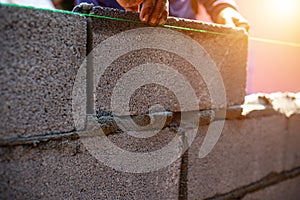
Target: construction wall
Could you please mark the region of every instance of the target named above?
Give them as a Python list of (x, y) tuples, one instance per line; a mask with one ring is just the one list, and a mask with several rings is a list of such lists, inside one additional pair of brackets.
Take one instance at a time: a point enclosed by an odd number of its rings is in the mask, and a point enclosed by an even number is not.
[[(138, 22), (138, 14), (94, 7), (92, 14), (106, 17), (100, 17), (0, 5), (0, 65), (1, 75), (0, 193), (0, 199), (300, 199), (300, 94), (259, 94), (245, 97), (247, 54), (247, 36), (242, 29), (232, 29), (213, 24), (170, 18), (165, 28), (151, 27)], [(98, 143), (98, 129), (102, 130), (106, 138), (119, 148), (135, 153), (136, 157), (120, 155), (120, 166), (110, 166), (110, 160), (101, 160), (106, 152), (96, 151), (102, 143)], [(157, 165), (148, 160), (141, 164), (137, 158), (141, 154), (150, 155), (172, 142), (175, 137), (180, 142), (167, 153), (163, 152), (158, 156)], [(159, 131), (155, 136), (142, 138), (130, 135), (134, 127), (128, 125), (131, 119), (145, 129), (134, 130), (142, 135), (146, 131)], [(128, 99), (124, 98), (131, 89), (125, 83), (133, 85), (138, 82), (146, 84), (137, 87)], [(173, 156), (175, 160), (162, 167), (156, 167)], [(193, 108), (188, 104), (194, 96), (197, 100)], [(153, 119), (159, 121), (163, 118), (164, 124), (151, 124)], [(194, 92), (187, 93), (185, 81)], [(150, 107), (158, 104), (163, 105), (163, 109)], [(195, 59), (201, 64), (195, 68)], [(203, 156), (199, 156), (206, 143)], [(132, 160), (133, 166), (124, 164)], [(183, 37), (181, 44), (177, 37)], [(107, 155), (109, 159), (116, 155)], [(107, 69), (101, 70), (108, 63)], [(142, 66), (141, 71), (135, 70)], [(195, 138), (190, 139), (194, 132)]]

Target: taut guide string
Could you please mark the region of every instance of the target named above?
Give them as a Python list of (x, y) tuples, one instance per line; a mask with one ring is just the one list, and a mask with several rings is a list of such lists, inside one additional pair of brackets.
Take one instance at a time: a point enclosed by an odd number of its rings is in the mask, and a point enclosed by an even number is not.
[[(112, 20), (118, 21), (129, 22), (131, 23), (146, 24), (143, 22), (135, 20), (131, 20), (120, 18), (111, 17), (107, 16), (103, 16), (91, 14), (87, 14), (62, 10), (57, 10), (42, 8), (38, 8), (31, 6), (25, 6), (16, 4), (4, 3), (0, 3), (0, 5), (7, 6), (24, 8), (31, 9), (48, 11), (53, 12), (68, 14), (74, 15), (78, 15), (88, 17), (92, 17), (96, 18)], [(265, 38), (256, 37), (248, 36), (249, 40), (266, 43), (273, 44), (288, 46), (293, 47), (300, 47), (300, 43), (288, 42), (278, 40), (274, 40)], [(226, 36), (230, 35), (234, 36), (233, 34), (223, 33), (218, 32), (192, 28), (183, 27), (179, 26), (169, 25), (165, 24), (167, 25), (159, 25), (162, 27), (173, 29), (189, 31), (204, 33), (209, 34), (222, 35)]]

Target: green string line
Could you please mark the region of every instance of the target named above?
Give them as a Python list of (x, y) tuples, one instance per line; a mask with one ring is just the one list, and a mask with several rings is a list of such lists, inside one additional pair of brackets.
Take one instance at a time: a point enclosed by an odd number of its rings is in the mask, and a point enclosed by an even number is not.
[[(106, 19), (110, 20), (127, 22), (132, 23), (143, 24), (147, 24), (147, 23), (135, 20), (131, 20), (122, 18), (118, 18), (106, 16), (101, 16), (93, 14), (87, 14), (69, 11), (63, 10), (57, 10), (45, 8), (39, 8), (32, 6), (26, 6), (17, 4), (5, 3), (0, 3), (0, 6), (4, 6), (15, 7), (30, 9), (46, 11), (60, 13), (73, 15), (77, 15), (87, 17), (92, 17), (102, 19)], [(210, 31), (199, 29), (170, 25), (164, 24), (166, 25), (159, 25), (162, 27), (173, 29), (189, 31), (218, 35), (227, 36), (235, 36), (234, 34), (222, 33), (220, 32)], [(281, 45), (293, 47), (300, 47), (300, 43), (288, 42), (278, 40), (274, 40), (265, 38), (255, 37), (249, 36), (249, 40), (261, 42), (265, 43)]]
[[(131, 23), (142, 24), (148, 24), (145, 22), (143, 22), (135, 20), (131, 20), (122, 18), (118, 18), (106, 16), (102, 16), (93, 14), (87, 14), (76, 12), (69, 11), (63, 10), (56, 10), (45, 8), (39, 8), (31, 6), (27, 6), (15, 4), (4, 3), (0, 3), (1, 6), (1, 4), (6, 6), (24, 8), (38, 10), (53, 12), (66, 14), (83, 16), (86, 17), (91, 17), (101, 19), (106, 19), (110, 20), (127, 22)], [(168, 25), (164, 24), (166, 25), (159, 25), (159, 26), (167, 28), (181, 30), (197, 32), (204, 33), (219, 35), (228, 36), (232, 36), (236, 37), (237, 36), (233, 34), (223, 33), (217, 32), (204, 30), (191, 28), (185, 27), (176, 26), (172, 25)]]
[[(166, 25), (157, 25), (159, 26), (167, 28), (181, 30), (197, 32), (204, 33), (219, 35), (228, 36), (232, 36), (236, 37), (236, 35), (234, 34), (223, 33), (211, 31), (204, 30), (191, 28), (185, 27), (183, 27), (171, 25), (164, 24)], [(134, 23), (139, 24), (144, 24), (146, 25), (148, 23), (135, 20), (131, 20), (122, 18), (118, 18), (106, 16), (102, 16), (93, 14), (87, 14), (79, 13), (83, 16), (88, 17), (92, 17), (96, 18), (112, 20), (119, 21)], [(70, 12), (73, 13), (75, 12)]]

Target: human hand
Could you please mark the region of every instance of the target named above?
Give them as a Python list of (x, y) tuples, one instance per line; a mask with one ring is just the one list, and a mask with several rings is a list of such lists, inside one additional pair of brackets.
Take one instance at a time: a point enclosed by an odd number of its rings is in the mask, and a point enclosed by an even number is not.
[(144, 0), (141, 12), (140, 13), (140, 19), (141, 21), (150, 23), (154, 25), (163, 24), (167, 21), (167, 18), (169, 14), (169, 4), (168, 0)]
[(244, 28), (248, 33), (248, 31), (250, 27), (248, 22), (239, 12), (234, 9), (230, 7), (227, 7), (220, 11), (220, 12), (218, 16), (217, 17), (216, 23), (227, 25), (233, 27), (239, 27)]
[(153, 25), (163, 24), (166, 22), (169, 12), (169, 4), (168, 0), (117, 0), (118, 2), (124, 9), (129, 11), (138, 12), (140, 4), (143, 3), (143, 5), (140, 12), (140, 20), (144, 22), (150, 23)]

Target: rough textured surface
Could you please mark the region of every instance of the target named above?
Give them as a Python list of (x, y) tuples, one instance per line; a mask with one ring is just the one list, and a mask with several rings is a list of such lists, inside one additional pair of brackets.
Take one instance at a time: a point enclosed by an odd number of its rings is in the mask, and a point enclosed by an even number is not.
[(300, 189), (299, 191), (300, 185), (300, 177), (296, 177), (296, 178), (285, 181), (265, 189), (246, 196), (243, 200), (259, 200), (263, 199), (276, 200), (286, 199), (291, 200), (299, 200), (300, 198)]
[(180, 160), (167, 167), (155, 172), (140, 174), (122, 173), (106, 166), (92, 157), (79, 140), (55, 142), (54, 141), (42, 144), (36, 147), (28, 146), (18, 146), (10, 148), (0, 148), (0, 199), (176, 199), (178, 195), (178, 183), (180, 167)]
[(238, 187), (249, 184), (256, 181), (272, 172), (281, 172), (283, 167), (285, 148), (285, 140), (287, 133), (287, 119), (283, 116), (270, 116), (266, 117), (253, 119), (226, 121), (222, 134), (218, 142), (210, 153), (203, 159), (198, 159), (199, 150), (202, 143), (203, 137), (206, 133), (207, 127), (201, 127), (199, 136), (195, 141), (189, 150), (188, 179), (188, 199), (202, 199), (212, 197), (216, 195), (228, 192)]
[[(97, 125), (106, 126), (109, 140), (120, 148), (136, 153), (142, 153), (154, 151), (166, 146), (174, 137), (178, 137), (182, 143), (176, 144), (175, 150), (180, 153), (185, 143), (182, 132), (191, 130), (196, 124), (195, 115), (201, 119), (198, 137), (183, 158), (179, 159), (169, 166), (154, 172), (135, 174), (120, 172), (106, 166), (91, 155), (81, 137), (83, 132), (71, 132), (74, 128), (71, 110), (71, 93), (77, 71), (90, 45), (95, 47), (106, 39), (118, 33), (146, 25), (130, 21), (118, 21), (107, 19), (91, 18), (91, 39), (87, 34), (87, 22), (83, 17), (30, 9), (0, 6), (0, 44), (1, 48), (0, 73), (1, 94), (0, 169), (0, 199), (175, 199), (183, 197), (190, 199), (201, 199), (228, 192), (245, 185), (251, 185), (272, 172), (280, 172), (300, 166), (299, 151), (300, 135), (299, 94), (281, 94), (263, 95), (244, 106), (240, 106), (244, 98), (247, 37), (241, 30), (235, 30), (216, 25), (170, 18), (167, 24), (210, 31), (210, 33), (178, 30), (196, 41), (205, 49), (215, 62), (222, 75), (226, 89), (228, 104), (213, 110), (200, 110), (211, 108), (210, 97), (203, 79), (186, 59), (168, 51), (148, 48), (133, 51), (120, 56), (112, 63), (97, 84), (96, 105), (98, 117), (95, 121)], [(149, 108), (156, 104), (162, 104), (168, 112), (160, 110), (151, 110), (150, 115), (134, 115), (132, 120), (143, 126), (147, 126), (151, 118), (160, 119), (161, 115), (168, 118), (161, 133), (147, 139), (135, 138), (126, 133), (121, 133), (112, 118), (110, 104), (113, 89), (122, 77), (136, 67), (147, 63), (158, 63), (170, 66), (184, 76), (191, 85), (199, 99), (199, 108), (192, 112), (181, 113), (178, 97), (170, 89), (158, 84), (147, 84), (135, 90), (129, 101), (131, 114), (147, 113)], [(244, 199), (276, 199), (299, 199), (299, 178), (294, 178), (252, 194), (247, 195)], [(227, 110), (226, 123), (219, 141), (209, 155), (202, 159), (198, 158), (199, 150), (209, 124), (212, 120), (223, 118), (222, 113)], [(137, 14), (98, 8), (93, 13), (138, 21)], [(175, 85), (178, 81), (176, 75), (166, 78), (166, 82)], [(183, 88), (178, 87), (179, 93), (188, 98)], [(137, 163), (120, 154), (136, 167)], [(152, 167), (148, 159), (142, 166)], [(95, 148), (101, 146), (91, 138)], [(155, 75), (164, 77), (159, 71), (155, 71)], [(118, 116), (126, 121), (130, 116)], [(34, 137), (20, 138), (14, 137), (34, 135)], [(93, 112), (93, 107), (90, 101), (89, 111)], [(241, 115), (242, 109), (250, 111)], [(114, 56), (115, 48), (108, 56)], [(184, 121), (180, 119), (183, 115), (187, 116)], [(211, 77), (211, 82), (215, 82), (215, 77)], [(183, 127), (178, 128), (179, 120)], [(191, 50), (191, 54), (199, 54)], [(215, 34), (221, 32), (227, 35)], [(92, 93), (92, 87), (87, 91)]]
[(289, 169), (292, 167), (299, 167), (300, 165), (300, 113), (298, 113), (291, 116), (288, 122), (288, 130), (289, 130), (286, 142), (286, 147), (285, 152), (286, 150), (286, 155), (284, 165), (285, 163), (285, 169)]
[(0, 108), (1, 112), (0, 119), (1, 123), (0, 138), (4, 138), (33, 135), (66, 132), (74, 130), (71, 99), (72, 90), (76, 74), (78, 69), (86, 55), (86, 22), (83, 17), (45, 11), (13, 7), (7, 7), (0, 4), (0, 71), (1, 103)]
[[(169, 25), (180, 26), (190, 28), (207, 30), (213, 32), (220, 32), (228, 35), (223, 35), (211, 33), (202, 33), (190, 31), (177, 30), (193, 39), (203, 47), (215, 63), (223, 79), (227, 95), (227, 105), (239, 105), (243, 103), (245, 92), (246, 62), (247, 52), (247, 37), (242, 30), (235, 30), (212, 24), (185, 20), (181, 19), (170, 18), (167, 23)], [(199, 100), (199, 109), (206, 109), (211, 108), (211, 97), (209, 94), (207, 86), (200, 75), (196, 72), (194, 68), (188, 61), (173, 53), (161, 50), (149, 48), (131, 52), (121, 56), (107, 68), (105, 75), (97, 85), (96, 100), (96, 109), (107, 111), (111, 111), (110, 104), (112, 90), (123, 76), (132, 69), (146, 63), (158, 63), (170, 66), (183, 75), (193, 88)], [(173, 91), (158, 84), (150, 84), (137, 89), (131, 97), (130, 105), (131, 113), (135, 114), (146, 112), (151, 105), (159, 103), (164, 106), (166, 110), (175, 111), (180, 111), (180, 107), (178, 101)], [(146, 25), (139, 23), (92, 18), (93, 44), (93, 48), (97, 47), (102, 41), (123, 31), (142, 27), (146, 27)], [(109, 9), (96, 8), (93, 12), (98, 15), (102, 15), (121, 18), (138, 21), (138, 14), (125, 12)], [(184, 95), (186, 91), (182, 90), (180, 94)], [(198, 54), (191, 50), (190, 54)], [(159, 73), (156, 76), (164, 76)], [(169, 82), (174, 81), (170, 78)]]

